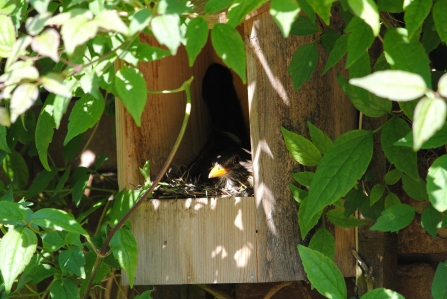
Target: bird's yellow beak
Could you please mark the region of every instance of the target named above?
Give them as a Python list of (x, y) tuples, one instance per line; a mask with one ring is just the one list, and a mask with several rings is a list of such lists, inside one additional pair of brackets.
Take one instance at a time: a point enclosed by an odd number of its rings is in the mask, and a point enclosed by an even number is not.
[(227, 172), (228, 174), (229, 169), (227, 168), (222, 167), (221, 165), (217, 164), (211, 170), (209, 174), (209, 178), (213, 178), (221, 176), (226, 174)]

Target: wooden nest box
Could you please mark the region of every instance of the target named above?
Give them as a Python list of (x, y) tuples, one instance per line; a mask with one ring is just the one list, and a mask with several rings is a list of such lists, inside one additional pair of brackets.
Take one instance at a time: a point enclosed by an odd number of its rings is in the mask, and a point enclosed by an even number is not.
[[(300, 167), (289, 155), (280, 130), (281, 126), (308, 137), (306, 121), (310, 121), (333, 139), (357, 125), (357, 113), (336, 82), (336, 74), (344, 71), (341, 67), (332, 69), (323, 76), (319, 76), (327, 59), (327, 54), (320, 48), (319, 62), (314, 76), (296, 92), (286, 70), (297, 47), (312, 41), (312, 37), (295, 37), (283, 38), (266, 7), (262, 7), (238, 28), (245, 41), (247, 58), (247, 84), (243, 85), (235, 74), (233, 80), (243, 107), (245, 103), (251, 137), (252, 155), (254, 166), (254, 197), (234, 198), (194, 198), (188, 199), (150, 200), (143, 204), (131, 219), (132, 229), (138, 243), (138, 265), (135, 285), (237, 283), (251, 283), (304, 280), (305, 275), (297, 249), (297, 245), (306, 243), (301, 238), (297, 220), (297, 205), (287, 185), (293, 181), (290, 174), (299, 171)], [(179, 131), (184, 114), (185, 93), (149, 95), (140, 127), (136, 127), (134, 122), (121, 103), (117, 100), (118, 165), (120, 188), (135, 188), (143, 179), (138, 169), (149, 159), (153, 178), (161, 168)], [(190, 68), (185, 50), (180, 48), (177, 55), (150, 63), (142, 63), (138, 66), (145, 78), (149, 90), (167, 90), (176, 88), (193, 75), (192, 94), (193, 99), (191, 116), (187, 131), (173, 163), (177, 165), (188, 165), (200, 152), (210, 132), (207, 108), (201, 97), (201, 83), (207, 67), (214, 62), (220, 62), (209, 42), (196, 60), (194, 66)], [(355, 276), (355, 261), (350, 252), (355, 248), (355, 230), (334, 228), (336, 243), (336, 262), (345, 276)], [(144, 37), (149, 44), (157, 44), (152, 37)]]

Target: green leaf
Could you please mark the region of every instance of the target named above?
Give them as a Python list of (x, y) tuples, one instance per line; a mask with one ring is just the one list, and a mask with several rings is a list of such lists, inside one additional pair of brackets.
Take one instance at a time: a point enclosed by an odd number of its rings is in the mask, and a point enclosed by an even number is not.
[(50, 57), (53, 61), (58, 62), (59, 58), (58, 47), (59, 49), (60, 40), (59, 33), (54, 28), (48, 28), (38, 36), (34, 37), (31, 43), (32, 49), (40, 55)]
[(313, 9), (310, 5), (307, 0), (300, 0), (299, 3), (303, 11), (309, 18), (312, 23), (315, 23), (316, 19), (316, 17), (315, 13)]
[(387, 122), (383, 128), (381, 134), (381, 142), (382, 148), (386, 156), (391, 163), (395, 165), (397, 169), (407, 174), (415, 180), (419, 178), (417, 163), (417, 158), (416, 153), (409, 148), (394, 146), (395, 142), (405, 136), (411, 130), (408, 125), (403, 119), (398, 118)]
[(228, 11), (227, 18), (227, 24), (233, 28), (240, 24), (245, 18), (249, 13), (258, 8), (268, 0), (235, 0), (231, 6)]
[(208, 33), (209, 31), (207, 22), (201, 17), (196, 17), (189, 22), (187, 28), (185, 36), (187, 41), (186, 42), (186, 49), (188, 56), (189, 66), (193, 65), (196, 58), (202, 49), (205, 45), (208, 39)]
[(50, 2), (50, 0), (30, 0), (30, 3), (35, 9), (39, 14), (43, 14), (43, 13), (47, 12), (48, 6), (48, 5)]
[(432, 51), (439, 45), (441, 41), (437, 31), (435, 25), (433, 18), (433, 14), (430, 13), (426, 19), (423, 25), (421, 42), (427, 54), (428, 54)]
[(312, 172), (308, 172), (302, 171), (304, 172), (292, 173), (291, 175), (298, 183), (304, 186), (310, 186), (310, 184), (314, 176), (314, 173)]
[(409, 225), (413, 219), (415, 215), (415, 208), (412, 207), (406, 204), (396, 204), (387, 209), (383, 211), (377, 221), (369, 230), (377, 230), (383, 232), (396, 232), (401, 229)]
[(143, 76), (139, 70), (135, 68), (132, 68), (127, 66), (123, 66), (116, 74), (115, 81), (115, 87), (120, 98), (127, 110), (130, 114), (134, 120), (137, 126), (141, 126), (141, 116), (145, 106), (147, 99), (147, 91), (146, 82)]
[(22, 37), (18, 39), (17, 39), (13, 46), (12, 46), (10, 54), (7, 59), (6, 62), (5, 66), (5, 70), (8, 71), (10, 70), (10, 66), (15, 62), (16, 62), (19, 57), (19, 56), (23, 55), (26, 50), (27, 47), (31, 44), (32, 38), (26, 35)]
[(290, 35), (291, 34), (295, 36), (303, 36), (312, 35), (319, 32), (319, 28), (315, 23), (311, 21), (309, 17), (304, 15), (300, 15), (296, 21), (292, 23), (290, 31)]
[(47, 171), (52, 171), (48, 163), (48, 147), (52, 140), (54, 132), (54, 128), (56, 128), (53, 117), (53, 107), (51, 103), (45, 103), (45, 105), (41, 111), (36, 125), (35, 138), (38, 155), (42, 164)]
[(150, 62), (157, 60), (159, 60), (172, 54), (167, 50), (162, 49), (157, 47), (153, 47), (148, 44), (138, 44), (137, 48), (135, 52), (135, 56), (139, 61)]
[(397, 101), (410, 101), (418, 98), (425, 94), (427, 87), (422, 77), (418, 75), (403, 71), (389, 70), (379, 71), (362, 78), (357, 78), (349, 80), (350, 84), (361, 87), (378, 96)]
[(447, 262), (443, 262), (445, 263), (439, 263), (434, 276), (432, 284), (431, 291), (433, 298), (434, 299), (445, 299), (447, 296), (447, 285), (445, 282), (447, 279)]
[(205, 12), (208, 14), (212, 14), (221, 11), (229, 6), (233, 1), (234, 0), (210, 0), (206, 2), (205, 7)]
[(4, 151), (5, 152), (10, 153), (11, 151), (7, 143), (7, 138), (6, 140), (7, 134), (6, 127), (2, 125), (0, 125), (0, 150)]
[[(424, 149), (437, 148), (443, 146), (447, 143), (447, 123), (445, 123), (434, 135), (425, 142), (423, 143), (421, 148)], [(406, 136), (400, 139), (394, 143), (394, 145), (399, 146), (413, 147), (413, 132), (410, 131)]]
[(346, 218), (353, 213), (359, 208), (366, 202), (368, 201), (369, 206), (369, 202), (363, 191), (359, 188), (353, 188), (346, 194), (345, 198), (344, 209), (345, 207), (344, 214), (345, 218)]
[(62, 77), (55, 73), (49, 73), (41, 77), (42, 82), (45, 89), (52, 93), (62, 96), (62, 97), (71, 98), (71, 92), (69, 88), (64, 84), (63, 79)]
[[(390, 28), (386, 33), (384, 39), (384, 48), (385, 56), (392, 69), (406, 71), (420, 75), (424, 80), (427, 87), (431, 88), (431, 73), (429, 65), (430, 63), (429, 59), (422, 45), (417, 38), (410, 39), (408, 38), (406, 29), (402, 28)], [(417, 83), (416, 89), (421, 89), (422, 85), (418, 82), (412, 82), (415, 84)], [(400, 79), (404, 81), (404, 78)]]
[(312, 142), (300, 135), (295, 133), (288, 130), (281, 126), (281, 131), (283, 135), (285, 142), (287, 148), (292, 157), (299, 163), (305, 166), (313, 166), (318, 165), (321, 159), (321, 155), (319, 151)]
[(308, 192), (299, 188), (296, 186), (290, 183), (289, 182), (289, 187), (295, 200), (298, 204), (301, 204), (306, 197), (308, 196)]
[(13, 222), (14, 223), (18, 223), (22, 222), (24, 224), (26, 220), (21, 208), (21, 206), (17, 203), (11, 201), (1, 200), (0, 203), (0, 222), (4, 224)]
[(136, 272), (137, 260), (137, 254), (138, 250), (136, 241), (134, 237), (130, 231), (124, 228), (120, 228), (117, 232), (112, 238), (110, 242), (110, 246), (112, 250), (114, 256), (118, 261), (120, 265), (125, 271), (128, 277), (131, 288), (133, 287), (134, 280)]
[(373, 149), (373, 136), (372, 132), (363, 130), (353, 130), (344, 134), (337, 138), (319, 163), (316, 172), (309, 189), (308, 205), (306, 213), (302, 222), (307, 224), (314, 215), (328, 205), (332, 204), (347, 193), (361, 177), (366, 170), (372, 157)]
[(16, 40), (15, 35), (15, 30), (11, 17), (3, 14), (0, 14), (0, 24), (2, 24), (1, 28), (0, 29), (0, 58), (5, 58), (9, 57), (12, 48)]
[(441, 213), (431, 206), (427, 207), (422, 213), (421, 218), (421, 226), (434, 238), (436, 238), (437, 234), (437, 229), (443, 216), (442, 215)]
[(72, 215), (64, 211), (52, 208), (43, 208), (34, 213), (31, 218), (32, 222), (44, 228), (57, 230), (58, 231), (65, 231), (77, 233), (88, 237), (88, 234), (74, 218)]
[(403, 190), (412, 198), (416, 200), (427, 200), (428, 198), (427, 192), (426, 189), (426, 183), (420, 177), (416, 180), (407, 175), (403, 174), (402, 175)]
[(418, 29), (420, 29), (426, 18), (429, 14), (431, 9), (432, 4), (432, 0), (412, 0), (410, 1), (404, 1), (404, 8), (405, 12), (404, 17), (406, 28), (408, 31), (408, 37), (411, 38), (413, 37), (414, 33), (416, 33)]
[(56, 278), (51, 285), (50, 290), (50, 294), (51, 298), (66, 299), (76, 299), (80, 298), (79, 289), (76, 283), (73, 279), (66, 277), (59, 277), (61, 278)]
[(322, 74), (323, 75), (330, 69), (338, 62), (343, 58), (346, 53), (348, 49), (348, 42), (349, 34), (344, 34), (339, 38), (337, 39), (331, 52), (330, 53)]
[(141, 192), (140, 190), (122, 190), (116, 194), (115, 198), (113, 202), (113, 206), (110, 212), (109, 217), (109, 221), (115, 226), (123, 217), (135, 204), (139, 199)]
[(7, 154), (3, 162), (3, 169), (9, 178), (12, 183), (13, 187), (17, 189), (24, 189), (28, 183), (29, 173), (27, 164), (24, 159), (20, 153), (16, 151), (12, 151), (11, 153)]
[(378, 0), (377, 3), (378, 3), (378, 7), (380, 11), (385, 11), (393, 13), (399, 13), (404, 11), (403, 8), (403, 4), (404, 0)]
[(438, 33), (441, 40), (445, 43), (447, 43), (447, 16), (445, 12), (447, 11), (447, 0), (438, 0), (434, 3), (433, 8), (433, 19)]
[(55, 176), (57, 173), (57, 169), (53, 167), (51, 171), (44, 170), (39, 173), (34, 179), (29, 189), (28, 193), (28, 197), (33, 197), (44, 190)]
[(226, 24), (216, 24), (211, 31), (211, 37), (212, 43), (217, 55), (221, 58), (226, 65), (232, 69), (239, 75), (245, 85), (246, 81), (246, 60), (245, 47), (241, 37), (237, 30)]
[(50, 252), (54, 252), (66, 245), (65, 242), (64, 238), (66, 234), (65, 232), (61, 231), (54, 231), (42, 235), (42, 242), (43, 246), (46, 250)]
[(376, 4), (373, 0), (348, 0), (348, 4), (356, 16), (363, 20), (364, 22), (370, 26), (373, 32), (374, 36), (378, 36), (380, 29), (380, 20), (378, 8)]
[(333, 236), (326, 228), (323, 227), (316, 231), (316, 232), (312, 237), (309, 243), (308, 247), (311, 249), (319, 252), (325, 256), (332, 260), (334, 260), (335, 254), (335, 240)]
[(388, 289), (382, 288), (378, 288), (370, 291), (365, 294), (360, 298), (363, 299), (405, 299), (405, 297), (394, 291)]
[(447, 97), (447, 74), (443, 74), (445, 75), (442, 75), (438, 82), (438, 91), (442, 96)]
[(435, 98), (425, 97), (420, 100), (416, 106), (414, 114), (413, 131), (413, 139), (414, 141), (413, 150), (416, 151), (420, 149), (423, 143), (433, 136), (444, 124), (447, 113), (447, 106), (445, 102), (442, 98)]
[(135, 14), (130, 17), (129, 32), (130, 36), (134, 35), (139, 32), (143, 31), (148, 25), (152, 17), (152, 13), (150, 10), (146, 9), (142, 9), (138, 11)]
[(345, 29), (345, 33), (351, 33), (348, 36), (348, 53), (346, 63), (346, 68), (348, 68), (362, 56), (371, 46), (374, 40), (374, 36), (371, 28), (364, 21), (357, 17), (353, 17)]
[(401, 178), (401, 171), (400, 171), (397, 169), (393, 169), (386, 173), (385, 178), (385, 183), (388, 185), (393, 185), (398, 182)]
[(270, 6), (270, 14), (272, 15), (273, 19), (280, 29), (284, 37), (287, 38), (291, 29), (292, 25), (300, 11), (299, 3), (295, 0), (272, 0)]
[[(305, 198), (301, 203), (298, 212), (298, 222), (301, 233), (302, 238), (304, 239), (307, 234), (318, 222), (323, 212), (323, 209), (314, 214), (309, 220), (304, 218), (308, 215), (307, 207), (308, 203), (308, 198)], [(307, 221), (305, 223), (303, 219)]]
[(305, 44), (301, 46), (297, 49), (293, 55), (292, 59), (288, 68), (288, 72), (291, 76), (292, 81), (294, 86), (294, 89), (297, 90), (301, 87), (304, 82), (310, 80), (311, 77), (316, 67), (318, 60), (318, 50), (314, 41), (313, 43), (309, 44)]
[(178, 48), (183, 41), (183, 37), (180, 28), (180, 19), (179, 15), (175, 14), (169, 14), (163, 15), (156, 16), (152, 19), (151, 23), (152, 31), (158, 42), (163, 45), (166, 45), (169, 50), (170, 50), (172, 55), (176, 54)]
[(447, 155), (442, 155), (436, 159), (430, 167), (427, 176), (427, 190), (429, 199), (432, 204), (434, 208), (440, 212), (443, 212), (447, 210), (447, 173)]
[(73, 247), (67, 250), (63, 250), (58, 257), (59, 264), (63, 272), (67, 272), (71, 275), (75, 275), (82, 278), (85, 278), (85, 271), (84, 266), (86, 262), (84, 254), (79, 247)]
[(105, 103), (103, 99), (95, 99), (91, 94), (85, 94), (77, 101), (70, 114), (69, 118), (68, 131), (66, 136), (64, 140), (64, 145), (67, 145), (68, 142), (76, 136), (88, 130), (86, 129), (92, 128), (99, 120), (104, 110)]
[(91, 20), (93, 18), (93, 14), (90, 11), (86, 11), (82, 13), (71, 18), (63, 23), (61, 31), (61, 35), (64, 42), (65, 47), (66, 51), (69, 56), (73, 55), (74, 52), (77, 46), (85, 44), (89, 40), (95, 37), (97, 33), (98, 27), (97, 23)]
[(385, 186), (382, 184), (376, 184), (372, 189), (370, 195), (370, 204), (371, 206), (375, 203), (380, 200), (385, 190)]
[(141, 294), (136, 296), (134, 299), (152, 299), (151, 295), (152, 291), (153, 290), (150, 290), (146, 291), (142, 293)]
[(84, 194), (85, 189), (87, 186), (87, 185), (90, 175), (91, 174), (87, 173), (84, 175), (74, 183), (73, 187), (72, 196), (72, 200), (75, 204), (78, 208), (81, 201)]
[(322, 19), (326, 25), (329, 25), (330, 21), (330, 15), (332, 4), (336, 0), (306, 0), (313, 9)]
[(25, 267), (30, 261), (36, 250), (37, 244), (37, 238), (35, 233), (28, 228), (11, 228), (3, 237), (0, 243), (0, 269), (2, 273), (5, 291), (9, 293), (10, 292), (15, 279), (22, 273)]
[(357, 218), (351, 215), (350, 214), (347, 218), (344, 210), (338, 209), (332, 209), (327, 212), (327, 216), (329, 220), (330, 221), (334, 224), (340, 227), (345, 228), (350, 228), (368, 224), (369, 223), (365, 221)]
[(326, 257), (321, 253), (298, 244), (298, 250), (303, 263), (304, 269), (306, 272), (309, 280), (319, 293), (325, 296), (331, 296), (328, 298), (337, 299), (347, 299), (347, 290), (344, 278), (340, 271), (330, 258)]
[(34, 102), (37, 100), (39, 93), (38, 89), (36, 85), (31, 83), (23, 83), (18, 86), (14, 91), (10, 100), (10, 119), (13, 124), (19, 116), (33, 106)]
[(332, 140), (318, 128), (311, 123), (311, 122), (307, 121), (307, 124), (309, 128), (309, 132), (311, 137), (312, 142), (323, 155), (332, 144)]
[(385, 200), (384, 204), (384, 208), (387, 209), (394, 205), (398, 204), (402, 203), (401, 202), (398, 196), (395, 194), (391, 192), (389, 192), (386, 197)]
[(121, 19), (116, 10), (110, 10), (104, 9), (95, 17), (93, 21), (102, 29), (114, 32), (120, 33), (125, 35), (129, 35), (129, 30), (126, 25)]

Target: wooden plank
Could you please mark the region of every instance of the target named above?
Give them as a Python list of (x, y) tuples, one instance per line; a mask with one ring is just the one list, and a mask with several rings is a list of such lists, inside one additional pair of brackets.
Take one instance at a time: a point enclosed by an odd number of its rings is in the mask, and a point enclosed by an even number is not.
[[(133, 231), (138, 244), (138, 260), (137, 275), (135, 281), (135, 285), (174, 284), (194, 284), (256, 282), (256, 264), (258, 263), (256, 255), (256, 212), (253, 197), (244, 198), (222, 198), (175, 200), (150, 200), (139, 209), (134, 217), (139, 222), (133, 222)], [(124, 284), (128, 283), (128, 279), (124, 277)]]
[[(304, 274), (296, 248), (297, 244), (302, 243), (297, 223), (297, 207), (286, 184), (292, 181), (290, 174), (302, 170), (296, 162), (292, 161), (283, 141), (280, 125), (308, 137), (306, 121), (310, 121), (334, 139), (346, 131), (357, 127), (357, 112), (339, 86), (336, 80), (336, 73), (343, 73), (343, 66), (337, 67), (322, 76), (313, 75), (311, 81), (303, 85), (299, 91), (295, 91), (286, 70), (296, 49), (302, 45), (312, 42), (314, 37), (298, 37), (290, 36), (285, 40), (269, 14), (265, 12), (254, 17), (244, 23), (247, 54), (247, 74), (253, 161), (254, 159), (255, 193), (258, 209), (257, 219), (260, 228), (258, 254), (260, 260), (266, 260), (259, 265), (260, 282), (297, 280), (304, 279)], [(355, 276), (355, 259), (350, 257), (350, 251), (355, 248), (355, 231), (336, 228), (336, 240), (337, 264), (345, 276)], [(319, 47), (320, 58), (315, 73), (320, 75), (328, 55)], [(334, 22), (341, 27), (341, 23)]]

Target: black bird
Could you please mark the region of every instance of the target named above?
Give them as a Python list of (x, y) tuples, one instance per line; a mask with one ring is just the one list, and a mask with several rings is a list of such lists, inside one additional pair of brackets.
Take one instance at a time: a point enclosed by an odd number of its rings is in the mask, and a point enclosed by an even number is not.
[(210, 66), (207, 70), (202, 83), (202, 96), (209, 108), (213, 130), (212, 130), (205, 161), (202, 167), (200, 179), (204, 182), (210, 179), (216, 181), (216, 187), (234, 190), (252, 186), (253, 182), (252, 175), (252, 165), (251, 154), (249, 150), (250, 141), (245, 128), (242, 110), (233, 83), (233, 78), (229, 69), (219, 64), (215, 63)]

